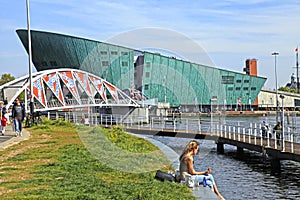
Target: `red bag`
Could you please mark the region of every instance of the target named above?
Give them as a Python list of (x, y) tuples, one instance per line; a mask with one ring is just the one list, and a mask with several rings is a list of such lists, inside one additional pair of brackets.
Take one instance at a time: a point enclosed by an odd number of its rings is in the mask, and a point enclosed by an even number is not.
[(2, 117), (1, 121), (1, 125), (4, 126), (8, 125), (7, 124), (7, 119), (4, 117)]

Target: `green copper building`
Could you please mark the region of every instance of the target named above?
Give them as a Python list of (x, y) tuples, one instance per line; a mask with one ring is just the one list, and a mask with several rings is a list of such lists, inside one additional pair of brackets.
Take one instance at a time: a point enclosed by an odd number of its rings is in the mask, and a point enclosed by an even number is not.
[[(165, 56), (160, 54), (137, 50), (112, 44), (71, 36), (54, 33), (38, 31), (31, 31), (32, 43), (32, 59), (37, 71), (60, 68), (71, 68), (83, 70), (94, 74), (103, 78), (112, 83), (121, 89), (129, 89), (129, 92), (133, 86), (150, 98), (158, 98), (158, 102), (169, 102), (171, 106), (177, 106), (181, 105), (192, 106), (208, 106), (212, 104), (224, 105), (233, 107), (243, 105), (251, 105), (255, 108), (257, 97), (267, 78), (225, 70), (186, 61), (172, 57)], [(27, 30), (17, 30), (17, 33), (21, 40), (28, 53), (28, 41)]]

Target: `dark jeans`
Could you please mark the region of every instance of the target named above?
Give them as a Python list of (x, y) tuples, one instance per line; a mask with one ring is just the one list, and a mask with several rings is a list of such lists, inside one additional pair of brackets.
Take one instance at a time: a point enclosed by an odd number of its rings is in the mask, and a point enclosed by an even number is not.
[(14, 121), (15, 131), (22, 132), (22, 122), (24, 121), (20, 120), (22, 119), (14, 118)]

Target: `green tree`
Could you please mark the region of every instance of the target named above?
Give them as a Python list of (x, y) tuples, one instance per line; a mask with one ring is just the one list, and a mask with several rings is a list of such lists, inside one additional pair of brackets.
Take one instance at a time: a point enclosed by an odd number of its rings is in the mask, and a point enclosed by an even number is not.
[(15, 77), (10, 74), (2, 74), (0, 81), (0, 85), (2, 85), (15, 79)]
[(281, 87), (277, 90), (282, 91), (293, 93), (297, 93), (298, 92), (294, 89), (292, 89), (288, 87)]
[[(4, 73), (6, 74), (2, 74), (0, 80), (0, 85), (2, 85), (11, 81), (15, 80), (15, 77), (10, 74)], [(24, 101), (25, 97), (25, 93), (23, 92), (19, 95), (19, 99), (22, 101)], [(5, 98), (2, 93), (2, 91), (0, 91), (0, 95), (2, 96), (0, 96), (3, 100)]]

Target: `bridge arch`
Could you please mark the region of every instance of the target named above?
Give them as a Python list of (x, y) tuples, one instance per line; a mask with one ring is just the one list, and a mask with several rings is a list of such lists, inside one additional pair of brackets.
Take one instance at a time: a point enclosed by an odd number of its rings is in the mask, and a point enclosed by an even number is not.
[[(64, 68), (60, 69), (48, 70), (37, 72), (32, 74), (32, 78), (34, 106), (35, 111), (45, 111), (78, 108), (93, 106), (108, 107), (139, 107), (139, 104), (128, 96), (128, 95), (111, 83), (93, 74), (80, 70)], [(25, 92), (25, 105), (27, 111), (29, 111), (30, 84), (28, 75), (26, 75), (0, 86), (0, 90), (2, 91), (3, 97), (9, 99), (6, 108), (11, 106), (16, 98), (23, 92)]]

